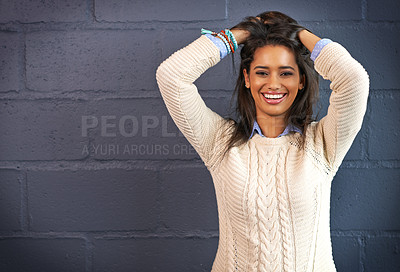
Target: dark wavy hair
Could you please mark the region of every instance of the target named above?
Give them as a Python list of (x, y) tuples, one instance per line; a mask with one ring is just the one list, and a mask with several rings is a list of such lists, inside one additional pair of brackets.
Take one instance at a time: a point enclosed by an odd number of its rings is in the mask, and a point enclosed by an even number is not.
[(286, 123), (296, 126), (302, 130), (302, 138), (305, 139), (307, 126), (313, 121), (313, 107), (318, 98), (318, 75), (314, 69), (314, 65), (310, 57), (310, 53), (297, 36), (297, 32), (305, 28), (298, 25), (297, 21), (286, 15), (280, 12), (274, 11), (262, 13), (255, 17), (248, 17), (231, 29), (239, 29), (249, 31), (249, 36), (243, 45), (240, 53), (241, 59), (239, 74), (233, 96), (236, 97), (236, 114), (238, 121), (228, 118), (232, 125), (230, 129), (232, 132), (228, 138), (225, 153), (234, 146), (238, 146), (248, 141), (256, 116), (256, 109), (254, 100), (251, 93), (245, 86), (245, 79), (243, 73), (244, 68), (248, 71), (253, 60), (255, 51), (259, 48), (269, 45), (280, 45), (289, 48), (294, 54), (300, 73), (300, 78), (304, 76), (305, 80), (304, 89), (299, 91), (290, 109), (286, 118)]

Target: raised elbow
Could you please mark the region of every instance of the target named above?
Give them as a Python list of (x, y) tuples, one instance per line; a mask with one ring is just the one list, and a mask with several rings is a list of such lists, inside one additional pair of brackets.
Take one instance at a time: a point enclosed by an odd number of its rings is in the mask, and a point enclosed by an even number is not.
[(165, 62), (162, 62), (158, 67), (156, 71), (156, 80), (159, 85), (160, 83), (160, 82), (164, 77), (165, 79), (166, 71), (166, 67)]

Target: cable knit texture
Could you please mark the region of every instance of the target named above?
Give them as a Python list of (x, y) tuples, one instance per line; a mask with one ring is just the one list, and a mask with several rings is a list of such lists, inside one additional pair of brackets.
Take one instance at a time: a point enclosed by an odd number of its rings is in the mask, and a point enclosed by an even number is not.
[(219, 50), (208, 38), (202, 36), (189, 45), (173, 54), (159, 66), (156, 76), (161, 93), (170, 114), (178, 127), (202, 159), (213, 178), (218, 206), (219, 226), (219, 244), (212, 268), (213, 272), (226, 271), (336, 271), (333, 259), (330, 235), (330, 201), (331, 181), (360, 128), (365, 113), (369, 88), (369, 78), (365, 70), (340, 44), (333, 42), (325, 46), (315, 61), (315, 69), (322, 77), (331, 81), (331, 92), (328, 114), (318, 122), (313, 122), (308, 128), (304, 145), (300, 145), (302, 139), (300, 133), (293, 133), (277, 138), (266, 138), (256, 134), (246, 143), (231, 149), (224, 158), (221, 153), (232, 130), (231, 122), (217, 114), (206, 106), (193, 82), (209, 68), (220, 61)]

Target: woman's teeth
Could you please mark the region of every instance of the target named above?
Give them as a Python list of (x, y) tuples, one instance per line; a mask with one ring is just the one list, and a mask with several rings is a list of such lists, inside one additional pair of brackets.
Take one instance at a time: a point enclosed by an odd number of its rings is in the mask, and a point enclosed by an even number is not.
[(265, 98), (270, 99), (278, 99), (282, 98), (285, 94), (274, 94), (276, 95), (268, 94), (263, 94)]

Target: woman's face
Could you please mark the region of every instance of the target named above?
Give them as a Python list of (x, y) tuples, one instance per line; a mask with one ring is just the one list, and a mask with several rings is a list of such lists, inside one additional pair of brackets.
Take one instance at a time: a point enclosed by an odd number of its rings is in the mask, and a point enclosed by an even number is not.
[(299, 90), (303, 88), (304, 80), (304, 76), (300, 77), (299, 69), (296, 62), (293, 52), (285, 46), (277, 45), (267, 45), (256, 49), (253, 61), (250, 65), (249, 71), (243, 70), (246, 86), (250, 89), (255, 102), (257, 119), (264, 118), (285, 117), (294, 101)]

